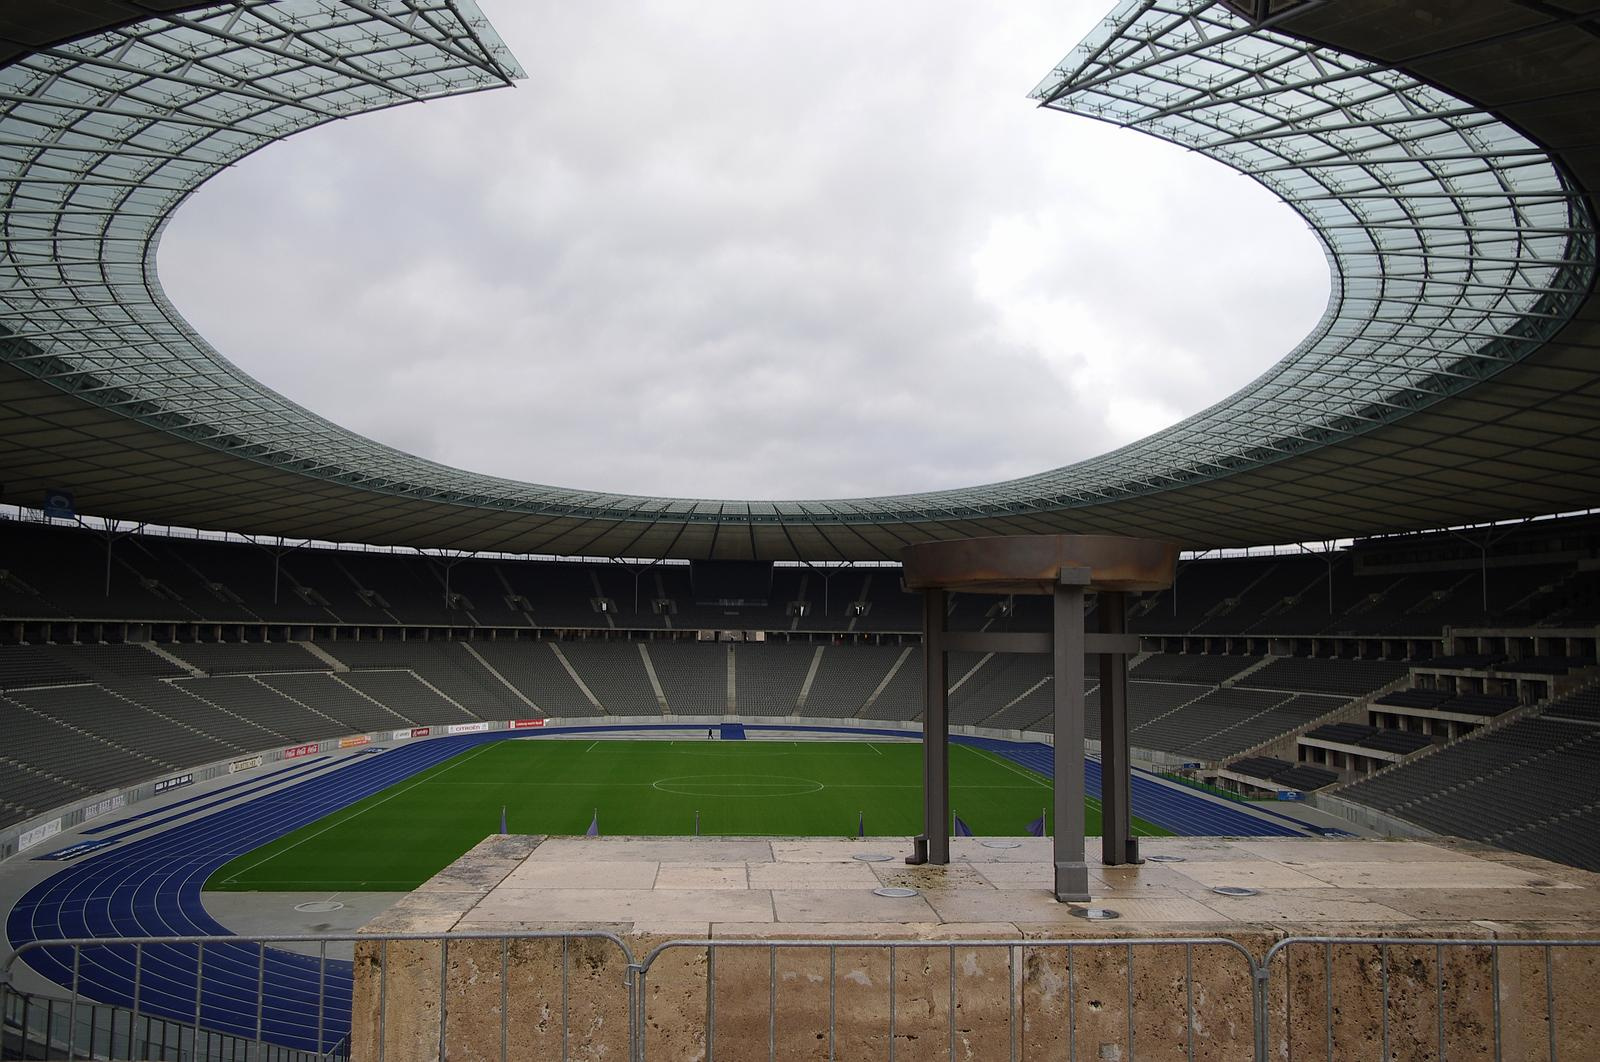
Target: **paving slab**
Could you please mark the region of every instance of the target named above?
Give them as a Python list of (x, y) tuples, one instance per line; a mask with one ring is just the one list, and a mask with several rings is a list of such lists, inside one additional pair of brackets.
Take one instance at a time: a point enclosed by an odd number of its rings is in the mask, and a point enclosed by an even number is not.
[(769, 863), (754, 863), (749, 866), (749, 886), (755, 889), (873, 889), (879, 884), (870, 864), (858, 862), (803, 862), (782, 861)]
[(770, 861), (772, 857), (771, 842), (763, 839), (646, 838), (618, 837), (547, 838), (528, 858), (537, 861), (639, 861), (725, 864), (737, 861), (747, 862)]
[(653, 884), (655, 889), (746, 889), (750, 887), (748, 867), (744, 862), (730, 865), (707, 865), (661, 864)]
[(654, 887), (660, 864), (654, 861), (618, 860), (580, 861), (547, 859), (527, 861), (504, 878), (502, 888), (521, 890), (547, 888), (579, 889), (588, 888), (621, 889), (650, 889)]
[[(1118, 910), (1116, 922), (1088, 922), (1054, 899), (1050, 838), (1015, 838), (996, 848), (981, 838), (955, 838), (949, 866), (904, 864), (907, 838), (558, 838), (523, 840), (497, 836), (415, 893), (402, 897), (371, 924), (372, 928), (421, 932), (508, 927), (626, 926), (629, 934), (653, 936), (757, 933), (767, 940), (789, 932), (846, 937), (892, 925), (903, 936), (949, 933), (1021, 934), (1023, 925), (1046, 925), (1082, 937), (1085, 927), (1132, 936), (1171, 925), (1224, 927), (1229, 931), (1285, 932), (1284, 926), (1316, 926), (1321, 933), (1371, 933), (1382, 927), (1414, 934), (1418, 925), (1491, 933), (1475, 921), (1526, 928), (1543, 924), (1600, 925), (1600, 876), (1461, 842), (1290, 839), (1164, 838), (1144, 842), (1142, 853), (1177, 855), (1180, 861), (1106, 867), (1098, 862), (1098, 838), (1085, 845), (1093, 904)], [(1234, 898), (1214, 893), (1216, 886), (1251, 887), (1257, 895)], [(874, 894), (877, 887), (911, 888), (917, 895), (897, 898)], [(853, 856), (888, 853), (889, 860), (864, 863)]]
[(773, 919), (771, 896), (764, 890), (565, 889), (561, 888), (518, 889), (503, 888), (484, 898), (460, 918), (459, 928), (472, 929), (481, 921), (527, 921), (537, 919), (562, 922), (595, 921), (709, 922), (714, 920), (765, 921)]

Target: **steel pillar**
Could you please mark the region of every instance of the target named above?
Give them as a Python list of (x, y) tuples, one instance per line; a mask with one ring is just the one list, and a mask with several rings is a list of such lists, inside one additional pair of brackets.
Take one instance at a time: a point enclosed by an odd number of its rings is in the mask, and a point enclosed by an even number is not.
[(949, 864), (950, 834), (948, 699), (948, 668), (945, 644), (947, 615), (946, 592), (942, 589), (929, 589), (924, 592), (925, 707), (923, 732), (924, 818), (923, 834), (915, 840), (914, 853), (906, 861), (913, 865), (928, 863), (943, 865)]
[[(1129, 743), (1127, 708), (1127, 657), (1121, 653), (1102, 653), (1099, 658), (1101, 717), (1102, 809), (1102, 861), (1106, 866), (1140, 862), (1137, 839), (1132, 836)], [(1123, 592), (1101, 591), (1098, 598), (1099, 630), (1105, 635), (1121, 635), (1126, 633), (1126, 601)]]
[(1054, 825), (1053, 835), (1054, 893), (1059, 902), (1090, 900), (1085, 851), (1085, 786), (1084, 609), (1084, 588), (1091, 578), (1088, 569), (1062, 568), (1053, 596), (1054, 774), (1053, 799)]

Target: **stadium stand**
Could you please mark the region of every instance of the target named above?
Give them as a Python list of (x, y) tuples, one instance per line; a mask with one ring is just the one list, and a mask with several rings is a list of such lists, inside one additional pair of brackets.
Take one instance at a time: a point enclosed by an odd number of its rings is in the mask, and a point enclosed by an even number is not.
[(737, 646), (734, 655), (736, 674), (736, 706), (739, 713), (756, 716), (786, 715), (795, 713), (807, 677), (815, 666), (820, 669), (820, 655), (825, 651), (822, 647), (809, 644), (764, 643), (759, 645)]
[[(735, 605), (696, 603), (686, 565), (661, 563), (641, 568), (594, 562), (434, 557), (396, 551), (342, 550), (129, 534), (110, 537), (110, 593), (105, 578), (108, 536), (94, 531), (0, 520), (0, 555), (20, 559), (0, 574), (0, 608), (8, 616), (40, 621), (63, 618), (150, 622), (546, 629), (721, 629), (864, 634), (920, 631), (920, 597), (902, 591), (897, 568), (775, 567), (768, 601)], [(1202, 559), (1182, 563), (1175, 590), (1149, 595), (1131, 610), (1131, 629), (1153, 635), (1301, 638), (1319, 635), (1438, 638), (1445, 625), (1572, 623), (1600, 614), (1600, 578), (1579, 566), (1574, 542), (1587, 542), (1595, 521), (1578, 519), (1555, 529), (1531, 524), (1496, 543), (1507, 566), (1490, 568), (1487, 615), (1477, 549), (1436, 537), (1358, 545), (1329, 563), (1320, 555)], [(952, 629), (1041, 629), (1047, 621), (1041, 599), (953, 595)], [(1562, 546), (1570, 562), (1512, 563), (1549, 555)], [(807, 606), (804, 616), (790, 614), (797, 601)]]
[(137, 676), (119, 680), (108, 680), (104, 687), (110, 692), (142, 708), (209, 736), (236, 752), (254, 752), (285, 743), (296, 735), (272, 729), (210, 701), (175, 682)]
[(489, 641), (474, 643), (472, 650), (541, 711), (553, 715), (568, 716), (593, 714), (597, 709), (579, 687), (557, 653), (554, 642)]
[(1591, 685), (1575, 691), (1551, 704), (1546, 713), (1549, 717), (1571, 719), (1600, 724), (1600, 685)]
[(1238, 681), (1240, 686), (1253, 688), (1287, 690), (1354, 697), (1369, 693), (1406, 675), (1409, 665), (1390, 661), (1286, 657), (1276, 659)]
[(298, 643), (194, 643), (169, 645), (168, 651), (206, 674), (251, 674), (319, 670), (327, 666)]
[(617, 715), (658, 715), (663, 711), (644, 665), (644, 657), (640, 650), (644, 643), (586, 640), (559, 643), (559, 650), (596, 696), (607, 713)]
[[(909, 648), (897, 670), (893, 670), (883, 688), (865, 702), (858, 714), (861, 718), (892, 720), (910, 720), (920, 718), (924, 704), (924, 660), (922, 648), (918, 647)], [(969, 653), (952, 653), (949, 658), (948, 677), (952, 684), (978, 663), (978, 655)]]
[(729, 711), (728, 681), (732, 655), (728, 644), (683, 642), (656, 642), (649, 645), (648, 654), (666, 700), (669, 711), (682, 714), (709, 715), (723, 715)]
[(360, 691), (339, 676), (325, 673), (295, 673), (259, 676), (259, 682), (302, 704), (313, 705), (345, 726), (350, 733), (377, 731), (415, 724), (421, 720), (405, 716)]
[(9, 760), (88, 792), (139, 782), (169, 768), (170, 764), (133, 752), (79, 726), (52, 716), (36, 705), (54, 703), (23, 694), (11, 693), (0, 699), (0, 732), (6, 735), (4, 756)]
[(1217, 685), (1262, 662), (1261, 657), (1220, 654), (1173, 654), (1158, 653), (1150, 655), (1130, 668), (1130, 678), (1146, 681), (1200, 682)]
[(1556, 715), (1515, 721), (1498, 729), (1482, 731), (1430, 755), (1401, 765), (1340, 789), (1339, 796), (1445, 834), (1481, 840), (1587, 868), (1600, 869), (1592, 835), (1583, 834), (1583, 826), (1600, 804), (1600, 728)]
[(217, 706), (226, 705), (229, 712), (258, 723), (271, 730), (298, 740), (306, 740), (340, 736), (349, 732), (337, 720), (290, 698), (253, 678), (245, 676), (216, 676), (211, 677), (173, 680), (173, 684)]
[(445, 695), (412, 672), (399, 670), (363, 670), (343, 673), (337, 677), (360, 694), (389, 707), (391, 711), (413, 722), (422, 723), (463, 723), (480, 722), (483, 718)]
[[(370, 670), (410, 671), (420, 680), (453, 702), (484, 718), (510, 718), (526, 714), (528, 708), (496, 676), (485, 668), (482, 658), (462, 642), (422, 640), (341, 640), (319, 645), (328, 655), (342, 662), (354, 672)], [(325, 670), (325, 662), (317, 666)]]
[(897, 647), (869, 646), (828, 646), (823, 649), (822, 660), (806, 702), (806, 714), (824, 717), (853, 717), (887, 678), (890, 670), (906, 651)]
[(954, 689), (949, 702), (950, 719), (953, 723), (967, 725), (995, 725), (984, 723), (990, 716), (1012, 704), (1048, 681), (1049, 662), (1041, 655), (997, 654), (987, 659), (973, 675)]
[(50, 647), (20, 645), (6, 648), (0, 656), (0, 690), (6, 690), (56, 684), (83, 682), (88, 678), (84, 671), (68, 663), (57, 654), (50, 651)]
[(1324, 788), (1338, 781), (1339, 777), (1337, 773), (1302, 764), (1297, 764), (1273, 757), (1248, 757), (1226, 764), (1226, 770), (1258, 781), (1260, 789), (1289, 789), (1307, 792)]
[(228, 757), (236, 750), (213, 736), (182, 725), (97, 685), (75, 685), (14, 691), (10, 696), (15, 702), (73, 729), (87, 733), (168, 768), (181, 768)]

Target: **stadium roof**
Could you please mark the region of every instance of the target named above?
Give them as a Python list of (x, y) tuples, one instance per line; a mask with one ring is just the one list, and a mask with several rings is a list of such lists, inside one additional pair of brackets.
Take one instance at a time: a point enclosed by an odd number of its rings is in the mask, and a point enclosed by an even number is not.
[(1101, 457), (1008, 482), (920, 494), (831, 501), (757, 502), (628, 496), (515, 482), (433, 464), (345, 430), (265, 388), (213, 350), (165, 299), (155, 274), (156, 247), (168, 216), (207, 178), (265, 145), (321, 122), (395, 104), (507, 85), (523, 73), (470, 0), (243, 0), (221, 5), (75, 0), (0, 13), (0, 115), (0, 190), (5, 242), (0, 262), (0, 459), (7, 502), (38, 506), (49, 489), (71, 489), (82, 512), (134, 520), (328, 540), (597, 556), (852, 559), (892, 558), (905, 543), (970, 535), (1075, 531), (1167, 536), (1196, 548), (1324, 539), (1586, 508), (1600, 499), (1600, 363), (1596, 357), (1593, 113), (1600, 113), (1600, 4), (1489, 1), (1129, 0), (1034, 89), (1040, 105), (1139, 129), (1215, 158), (1264, 183), (1304, 216), (1323, 241), (1334, 279), (1325, 317), (1295, 350), (1238, 393), (1170, 428)]

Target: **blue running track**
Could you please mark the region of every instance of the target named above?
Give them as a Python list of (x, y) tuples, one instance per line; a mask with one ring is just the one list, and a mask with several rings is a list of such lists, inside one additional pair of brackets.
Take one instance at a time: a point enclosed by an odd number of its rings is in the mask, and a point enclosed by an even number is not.
[[(300, 775), (274, 792), (252, 797), (249, 791), (135, 827), (143, 815), (121, 820), (115, 840), (167, 825), (170, 818), (205, 810), (209, 813), (67, 866), (26, 893), (9, 914), (6, 930), (11, 945), (73, 938), (232, 935), (202, 907), (201, 890), (208, 877), (226, 862), (486, 742), (537, 735), (502, 731), (440, 738), (394, 747), (380, 755), (351, 757)], [(242, 942), (205, 945), (163, 944), (145, 946), (137, 963), (133, 946), (112, 944), (84, 948), (74, 969), (70, 948), (30, 950), (26, 960), (43, 975), (64, 986), (78, 985), (82, 997), (184, 1022), (199, 1021), (206, 1029), (253, 1039), (259, 1034), (268, 1042), (300, 1050), (330, 1051), (348, 1034), (352, 993), (352, 964)], [(1311, 831), (1283, 815), (1271, 821), (1135, 774), (1132, 790), (1134, 813), (1181, 834), (1213, 836), (1303, 836)], [(991, 751), (1049, 777), (1052, 773), (1050, 746), (954, 736), (956, 742)], [(906, 737), (905, 731), (835, 727), (747, 726), (748, 730), (802, 730), (870, 736)], [(639, 730), (697, 730), (663, 723), (646, 727), (589, 726), (546, 729), (541, 734)], [(1100, 792), (1100, 764), (1090, 761), (1085, 779), (1089, 793)], [(241, 796), (245, 801), (216, 811), (210, 808)]]

